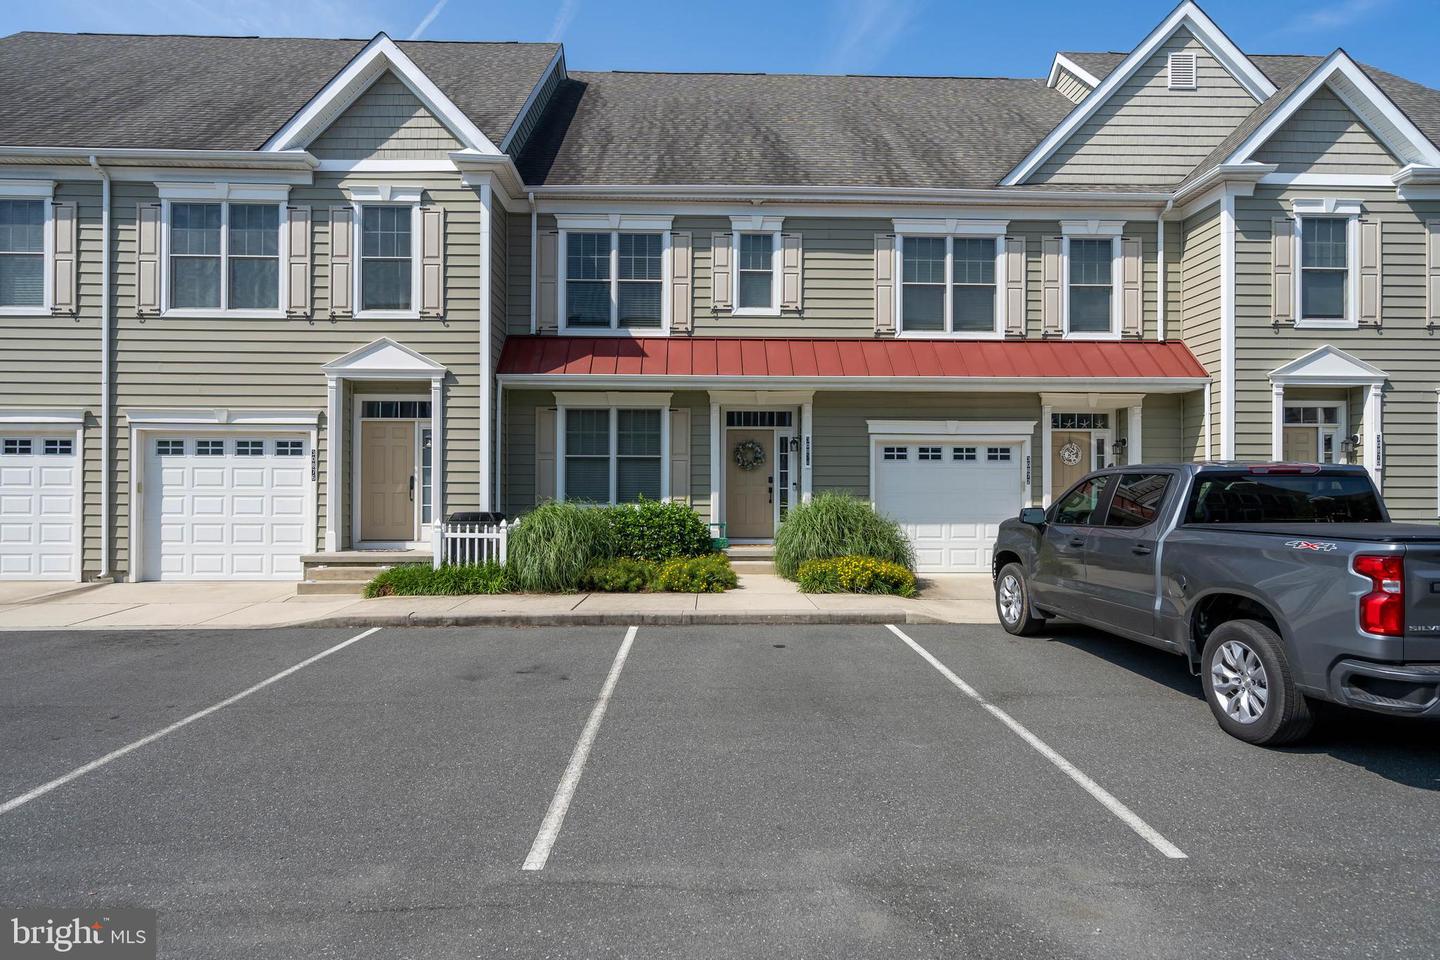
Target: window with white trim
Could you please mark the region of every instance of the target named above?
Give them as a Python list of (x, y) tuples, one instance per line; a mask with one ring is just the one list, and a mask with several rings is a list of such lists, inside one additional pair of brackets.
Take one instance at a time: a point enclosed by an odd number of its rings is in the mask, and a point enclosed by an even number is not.
[(250, 457), (251, 456), (263, 456), (264, 452), (264, 441), (256, 439), (254, 440), (237, 440), (235, 443), (235, 454), (238, 456)]
[(156, 442), (156, 452), (157, 456), (183, 456), (185, 453), (185, 441), (180, 439), (158, 439)]
[[(277, 456), (303, 456), (303, 441), (299, 440), (277, 440), (275, 443), (275, 452)], [(428, 485), (428, 476), (425, 483)]]
[(942, 452), (942, 448), (937, 446), (919, 446), (917, 452), (917, 459), (920, 461), (940, 461), (943, 459)]
[(987, 462), (1010, 462), (1012, 458), (1012, 448), (1008, 447), (987, 447)]
[(73, 454), (74, 448), (74, 440), (67, 438), (46, 438), (43, 442), (43, 454), (47, 456), (68, 456)]
[(280, 302), (280, 205), (276, 203), (237, 203), (174, 201), (169, 203), (167, 273), (169, 309), (176, 310), (277, 310)]
[(901, 284), (900, 333), (992, 334), (1000, 330), (999, 301), (997, 282), (1000, 243), (997, 237), (939, 236), (902, 236), (899, 243)]
[(0, 199), (0, 307), (41, 307), (45, 306), (46, 214), (47, 203), (44, 199)]
[(220, 439), (197, 439), (196, 456), (223, 456), (225, 452), (225, 442)]
[(659, 329), (663, 326), (664, 251), (665, 239), (661, 232), (573, 231), (566, 232), (566, 266), (564, 300), (564, 323), (567, 328), (610, 330)]
[(962, 462), (972, 462), (977, 460), (977, 448), (973, 446), (956, 446), (952, 452), (952, 460)]
[(1297, 219), (1300, 248), (1300, 320), (1319, 320), (1344, 321), (1347, 317), (1349, 278), (1349, 217), (1303, 216)]
[(738, 236), (736, 264), (737, 274), (736, 307), (740, 310), (752, 310), (771, 311), (778, 309), (775, 258), (777, 246), (774, 233), (740, 232)]
[(563, 415), (565, 454), (563, 468), (564, 500), (601, 504), (632, 503), (641, 499), (658, 500), (663, 497), (662, 433), (667, 411), (660, 408), (581, 408), (565, 408)]
[(882, 459), (886, 461), (907, 461), (909, 448), (905, 446), (884, 446), (882, 453)]
[(360, 210), (360, 294), (359, 303), (361, 311), (410, 311), (414, 309), (414, 275), (413, 242), (415, 205), (377, 204), (364, 203)]
[(1068, 237), (1067, 242), (1067, 332), (1071, 334), (1113, 334), (1117, 328), (1117, 306), (1114, 288), (1116, 252), (1119, 238)]
[(8, 456), (27, 456), (32, 454), (32, 440), (28, 438), (4, 438), (0, 443), (0, 454)]

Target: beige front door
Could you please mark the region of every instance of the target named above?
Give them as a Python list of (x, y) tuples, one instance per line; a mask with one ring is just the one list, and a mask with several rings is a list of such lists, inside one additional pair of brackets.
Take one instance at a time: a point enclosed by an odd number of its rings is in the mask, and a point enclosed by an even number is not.
[(361, 480), (360, 539), (366, 541), (412, 541), (416, 539), (415, 500), (416, 467), (415, 454), (415, 425), (414, 421), (368, 420), (361, 423)]
[(1071, 486), (1092, 469), (1092, 437), (1090, 431), (1053, 431), (1051, 438), (1051, 462), (1048, 466), (1052, 472), (1051, 492), (1053, 497), (1057, 499)]
[(1319, 431), (1314, 427), (1288, 427), (1284, 429), (1283, 444), (1283, 459), (1287, 461), (1310, 463), (1319, 462), (1319, 449), (1318, 445)]
[[(726, 511), (726, 534), (733, 539), (764, 539), (774, 535), (774, 512), (771, 480), (774, 468), (774, 435), (772, 431), (738, 430), (727, 430), (726, 445), (724, 451), (727, 460), (725, 501)], [(735, 452), (738, 446), (747, 441), (756, 441), (764, 451), (764, 461), (752, 470), (741, 469), (735, 461)]]

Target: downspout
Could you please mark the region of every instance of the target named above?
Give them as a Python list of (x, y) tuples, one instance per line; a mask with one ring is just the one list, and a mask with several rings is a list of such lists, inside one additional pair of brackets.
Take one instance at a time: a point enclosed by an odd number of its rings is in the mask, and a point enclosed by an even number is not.
[(111, 576), (110, 561), (113, 532), (110, 528), (112, 423), (111, 418), (111, 291), (110, 260), (111, 176), (92, 153), (87, 161), (101, 179), (102, 189), (101, 205), (102, 251), (101, 330), (100, 442), (101, 472), (100, 517), (101, 538), (99, 579)]
[(538, 253), (538, 209), (535, 199), (534, 191), (530, 190), (527, 195), (530, 206), (530, 285), (529, 308), (530, 334), (536, 334), (538, 327), (537, 299), (538, 291), (537, 257)]

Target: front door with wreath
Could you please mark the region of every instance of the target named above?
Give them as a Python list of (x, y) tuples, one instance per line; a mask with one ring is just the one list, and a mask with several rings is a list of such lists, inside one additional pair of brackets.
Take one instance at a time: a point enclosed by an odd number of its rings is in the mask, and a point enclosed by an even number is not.
[(731, 428), (727, 432), (726, 455), (726, 534), (732, 539), (767, 539), (774, 535), (773, 483), (772, 485), (774, 432)]

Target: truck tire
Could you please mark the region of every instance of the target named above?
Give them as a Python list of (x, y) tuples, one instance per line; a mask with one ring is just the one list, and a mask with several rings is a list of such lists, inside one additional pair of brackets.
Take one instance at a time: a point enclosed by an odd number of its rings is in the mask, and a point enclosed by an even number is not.
[(995, 582), (997, 616), (1002, 627), (1011, 635), (1030, 636), (1038, 634), (1045, 627), (1046, 619), (1034, 616), (1031, 610), (1028, 588), (1022, 567), (1017, 563), (1011, 563), (1002, 568)]
[(1308, 733), (1314, 723), (1308, 700), (1297, 688), (1280, 639), (1268, 626), (1254, 620), (1234, 620), (1222, 624), (1214, 630), (1206, 642), (1202, 656), (1201, 678), (1206, 699), (1220, 726), (1230, 735), (1252, 744), (1274, 746), (1294, 742)]

